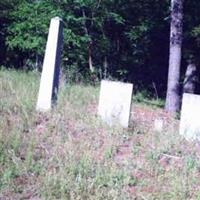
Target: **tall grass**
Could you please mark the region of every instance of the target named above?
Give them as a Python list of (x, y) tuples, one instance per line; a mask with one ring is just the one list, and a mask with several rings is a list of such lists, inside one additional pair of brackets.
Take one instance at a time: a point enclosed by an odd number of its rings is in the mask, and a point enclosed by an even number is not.
[(109, 127), (100, 120), (96, 114), (98, 99), (99, 88), (92, 86), (61, 84), (57, 105), (50, 112), (40, 113), (35, 111), (39, 81), (39, 73), (1, 70), (0, 75), (0, 199), (111, 199), (181, 199), (200, 199), (199, 168), (200, 164), (198, 152), (195, 145), (186, 142), (174, 131), (160, 133), (143, 130), (138, 131), (135, 127), (125, 130), (119, 127)]

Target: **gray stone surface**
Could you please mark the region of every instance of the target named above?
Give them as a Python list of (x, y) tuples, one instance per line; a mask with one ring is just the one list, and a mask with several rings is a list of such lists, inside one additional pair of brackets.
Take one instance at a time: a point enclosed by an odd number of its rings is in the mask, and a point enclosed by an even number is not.
[(114, 125), (120, 125), (123, 127), (127, 128), (129, 124), (129, 122), (131, 103), (132, 95), (133, 85), (128, 83), (116, 82), (112, 81), (102, 80), (101, 82), (100, 95), (99, 100), (98, 113), (101, 117), (103, 121), (104, 121), (111, 126)]
[(61, 54), (63, 39), (63, 25), (62, 20), (58, 17), (56, 17), (51, 19), (51, 20), (48, 37), (45, 54), (43, 65), (43, 68), (41, 77), (40, 86), (37, 104), (36, 109), (40, 111), (47, 111), (51, 109), (52, 105), (52, 103), (56, 102), (58, 90), (59, 80), (60, 63), (61, 59)]
[(184, 93), (183, 97), (181, 113), (180, 129), (179, 130), (180, 135), (183, 135), (185, 139), (193, 141), (194, 140), (199, 140), (200, 138), (200, 95), (196, 95), (187, 93)]

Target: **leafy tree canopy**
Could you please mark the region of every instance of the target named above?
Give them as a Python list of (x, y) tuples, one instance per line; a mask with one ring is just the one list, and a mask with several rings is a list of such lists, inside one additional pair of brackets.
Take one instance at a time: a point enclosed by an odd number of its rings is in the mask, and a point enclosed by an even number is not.
[[(106, 74), (116, 78), (133, 82), (138, 86), (153, 89), (152, 83), (155, 83), (158, 90), (163, 94), (166, 88), (168, 64), (169, 46), (170, 8), (170, 0), (96, 0), (20, 0), (6, 0), (0, 2), (0, 24), (1, 30), (0, 35), (2, 56), (4, 54), (1, 64), (18, 66), (21, 67), (25, 65), (29, 67), (28, 63), (32, 63), (31, 66), (36, 67), (42, 63), (48, 31), (49, 23), (52, 17), (59, 16), (64, 20), (64, 31), (63, 67), (69, 70), (74, 70), (75, 74), (83, 74), (89, 72), (89, 68), (88, 57), (91, 56), (92, 62), (98, 76), (101, 77)], [(199, 60), (198, 54), (200, 45), (200, 18), (198, 13), (200, 8), (200, 2), (196, 0), (192, 1), (186, 0), (184, 7), (184, 28), (183, 51), (183, 66), (186, 60), (192, 57), (198, 64)]]

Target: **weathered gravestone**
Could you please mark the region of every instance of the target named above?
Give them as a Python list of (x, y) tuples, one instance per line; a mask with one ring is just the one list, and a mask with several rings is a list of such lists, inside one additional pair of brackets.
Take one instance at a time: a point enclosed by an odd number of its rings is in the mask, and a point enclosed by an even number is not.
[(63, 25), (62, 20), (58, 17), (56, 17), (51, 19), (51, 20), (48, 37), (45, 54), (43, 65), (43, 68), (41, 77), (39, 93), (38, 98), (37, 105), (36, 109), (40, 111), (46, 111), (51, 109), (52, 103), (56, 102), (59, 83), (60, 62), (61, 60), (61, 52), (63, 40)]
[(184, 136), (185, 139), (190, 140), (199, 140), (200, 138), (200, 95), (188, 94), (190, 93), (184, 93), (183, 97), (181, 113), (181, 117), (180, 128), (179, 133)]
[(103, 121), (110, 125), (115, 125), (119, 124), (123, 127), (127, 128), (129, 124), (130, 111), (131, 105), (132, 94), (133, 86), (132, 84), (119, 82), (110, 81), (102, 80), (101, 83), (100, 94), (98, 110), (98, 113), (101, 117)]
[(155, 119), (154, 124), (154, 130), (158, 132), (162, 132), (163, 130), (163, 125), (164, 127), (163, 122), (163, 120), (161, 119)]

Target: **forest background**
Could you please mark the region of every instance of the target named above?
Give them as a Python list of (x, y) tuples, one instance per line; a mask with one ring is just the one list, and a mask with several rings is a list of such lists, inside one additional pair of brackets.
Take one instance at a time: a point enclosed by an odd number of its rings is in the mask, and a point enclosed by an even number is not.
[[(60, 16), (64, 22), (64, 40), (62, 66), (67, 76), (68, 81), (77, 82), (86, 82), (90, 81), (94, 82), (103, 78), (116, 79), (134, 83), (135, 91), (141, 90), (148, 95), (164, 98), (166, 96), (169, 55), (170, 13), (170, 0), (99, 0), (97, 1), (91, 0), (5, 0), (0, 2), (0, 65), (9, 68), (25, 69), (29, 70), (40, 69), (42, 65), (48, 31), (50, 19), (56, 16)], [(188, 63), (194, 63), (198, 68), (199, 64), (200, 40), (200, 1), (196, 0), (191, 1), (185, 0), (184, 3), (183, 37), (181, 71), (181, 78), (180, 83), (183, 84), (184, 76)]]

